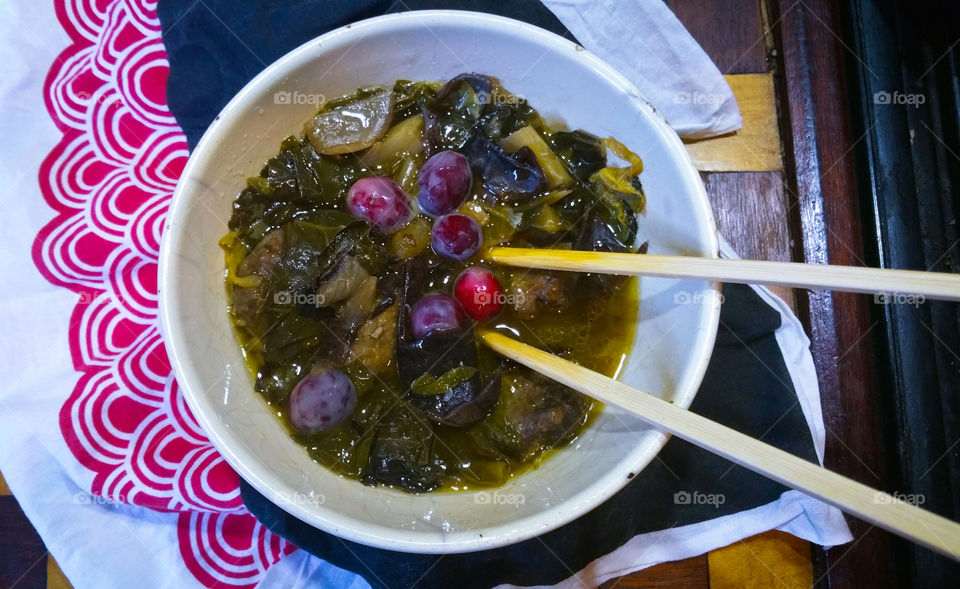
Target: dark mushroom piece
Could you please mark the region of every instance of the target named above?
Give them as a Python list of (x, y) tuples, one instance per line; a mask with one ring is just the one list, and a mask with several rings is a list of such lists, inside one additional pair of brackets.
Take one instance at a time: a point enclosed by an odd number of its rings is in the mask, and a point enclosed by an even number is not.
[[(637, 228), (636, 215), (626, 203), (620, 203), (627, 220), (626, 235), (618, 235), (613, 224), (608, 221), (609, 212), (604, 205), (597, 205), (591, 209), (573, 249), (584, 251), (615, 252), (625, 253), (633, 251), (632, 244), (636, 238)], [(577, 288), (580, 295), (586, 297), (607, 295), (623, 283), (628, 277), (609, 274), (584, 273), (577, 276)]]
[(434, 439), (434, 434), (424, 416), (404, 403), (400, 403), (396, 408), (383, 418), (376, 428), (366, 469), (361, 478), (361, 482), (368, 485), (382, 483), (417, 493), (433, 491), (442, 485), (445, 473), (443, 465), (436, 458), (432, 448)]
[(592, 175), (606, 165), (606, 152), (601, 140), (597, 137), (582, 130), (556, 132), (550, 138), (551, 147), (566, 165), (569, 172), (582, 182), (587, 182)]
[(421, 107), (421, 112), (424, 122), (424, 143), (426, 158), (445, 149), (460, 149), (472, 134), (473, 127), (492, 102), (494, 80), (481, 74), (465, 73), (457, 76), (448, 81), (429, 102)]
[[(399, 376), (406, 387), (410, 387), (416, 379), (424, 375), (439, 378), (458, 367), (474, 367), (478, 365), (476, 345), (472, 327), (461, 329), (439, 329), (431, 331), (419, 339), (413, 336), (410, 326), (410, 309), (413, 301), (419, 293), (425, 272), (423, 260), (415, 258), (407, 262), (405, 282), (398, 314), (396, 359)], [(483, 384), (478, 373), (457, 382), (443, 393), (427, 395), (410, 394), (410, 402), (436, 423), (453, 426), (466, 426), (484, 419), (499, 397), (499, 371), (495, 373)]]
[(515, 203), (534, 195), (544, 187), (545, 177), (533, 153), (527, 146), (511, 154), (489, 139), (478, 133), (465, 144), (463, 152), (470, 162), (473, 170), (482, 181), (484, 187), (499, 199), (508, 203)]
[(439, 104), (444, 103), (453, 92), (463, 82), (467, 82), (481, 98), (481, 103), (486, 103), (490, 101), (494, 83), (493, 79), (486, 75), (475, 73), (464, 73), (451, 78), (437, 93), (434, 98), (434, 103)]

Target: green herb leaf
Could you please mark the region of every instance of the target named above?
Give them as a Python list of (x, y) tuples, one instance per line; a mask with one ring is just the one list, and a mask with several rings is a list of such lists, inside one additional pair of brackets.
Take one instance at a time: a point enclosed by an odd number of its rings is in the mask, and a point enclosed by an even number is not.
[(474, 367), (460, 365), (448, 371), (439, 377), (435, 378), (428, 374), (422, 375), (413, 381), (411, 385), (411, 389), (414, 394), (426, 396), (440, 395), (451, 389), (459, 383), (467, 380), (473, 377), (479, 370)]

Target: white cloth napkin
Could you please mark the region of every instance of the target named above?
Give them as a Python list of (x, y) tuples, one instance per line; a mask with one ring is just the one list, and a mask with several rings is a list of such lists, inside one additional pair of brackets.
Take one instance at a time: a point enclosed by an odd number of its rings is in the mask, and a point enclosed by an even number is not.
[(587, 49), (605, 60), (630, 79), (663, 115), (680, 136), (686, 139), (700, 139), (732, 132), (742, 127), (742, 120), (734, 95), (717, 67), (662, 0), (541, 0)]
[[(0, 80), (0, 170), (0, 236), (0, 380), (0, 468), (23, 509), (74, 586), (79, 589), (184, 588), (201, 586), (184, 564), (177, 547), (177, 516), (123, 504), (110, 504), (88, 495), (93, 474), (77, 461), (63, 441), (58, 425), (60, 409), (77, 380), (66, 337), (77, 295), (49, 283), (36, 271), (30, 252), (38, 230), (54, 216), (42, 197), (37, 182), (39, 166), (61, 135), (45, 112), (42, 83), (53, 60), (68, 43), (50, 3), (22, 0), (0, 4), (0, 57), (5, 65)], [(562, 584), (594, 583), (661, 562), (693, 556), (775, 527), (827, 546), (851, 540), (840, 512), (792, 490), (769, 505), (702, 523), (639, 536)], [(823, 450), (823, 428), (816, 378), (801, 325), (780, 300), (762, 288), (760, 293), (780, 311), (784, 322), (777, 335), (820, 456)], [(364, 579), (334, 567), (300, 550), (265, 570), (258, 587), (367, 587)], [(680, 34), (693, 43), (668, 11), (657, 0), (629, 3), (633, 8), (612, 6), (604, 24), (627, 28), (643, 14), (644, 41), (677, 48), (667, 39)], [(550, 2), (577, 36), (588, 45), (592, 42), (581, 13), (595, 13), (578, 2)], [(686, 121), (686, 129), (717, 129), (718, 114), (675, 103), (671, 118)], [(699, 80), (688, 87), (702, 88), (703, 68), (686, 69), (678, 54), (674, 81), (685, 75)], [(620, 50), (641, 59), (649, 51), (624, 43)], [(645, 82), (634, 79), (653, 98), (653, 89), (662, 87), (655, 77)], [(615, 28), (597, 36), (609, 44)], [(669, 82), (673, 88), (683, 87), (681, 81)]]

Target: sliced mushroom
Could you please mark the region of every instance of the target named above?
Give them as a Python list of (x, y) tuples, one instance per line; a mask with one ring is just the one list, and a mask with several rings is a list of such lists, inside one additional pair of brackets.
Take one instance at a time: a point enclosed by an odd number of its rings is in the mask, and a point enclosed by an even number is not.
[(332, 108), (317, 115), (307, 126), (307, 135), (312, 145), (318, 152), (329, 155), (355, 152), (369, 147), (384, 136), (390, 127), (392, 120), (394, 97), (392, 90), (383, 88), (364, 98)]

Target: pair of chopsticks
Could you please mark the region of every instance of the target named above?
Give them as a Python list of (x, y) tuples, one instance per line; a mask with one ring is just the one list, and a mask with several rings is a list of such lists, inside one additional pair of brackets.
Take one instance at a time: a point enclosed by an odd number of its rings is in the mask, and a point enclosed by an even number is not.
[[(848, 513), (960, 562), (960, 524), (900, 500), (891, 495), (862, 484), (598, 373), (490, 330), (483, 330), (479, 337), (493, 350), (550, 378), (596, 399), (626, 409), (651, 425), (790, 487), (807, 493)], [(635, 275), (695, 278), (742, 283), (759, 283), (871, 293), (888, 292), (960, 301), (960, 276), (922, 272), (806, 264), (557, 250), (520, 249), (496, 247), (488, 251), (488, 259), (511, 266)]]
[(697, 278), (731, 283), (776, 285), (790, 287), (879, 294), (884, 296), (897, 295), (956, 301), (960, 301), (960, 275), (943, 273), (818, 264), (638, 254), (583, 251), (492, 247), (485, 256), (492, 261), (510, 266), (614, 274), (655, 276), (673, 278)]

